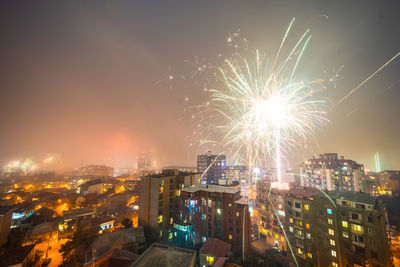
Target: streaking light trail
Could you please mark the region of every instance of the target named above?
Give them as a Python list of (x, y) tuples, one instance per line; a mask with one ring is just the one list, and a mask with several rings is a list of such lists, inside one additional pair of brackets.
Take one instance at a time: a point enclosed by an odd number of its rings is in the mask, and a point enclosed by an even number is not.
[(369, 76), (366, 79), (353, 89), (346, 95), (337, 102), (335, 106), (333, 106), (330, 110), (332, 109), (344, 101), (360, 88), (362, 86), (366, 83), (378, 73), (384, 68), (388, 65), (400, 55), (400, 52), (399, 52), (389, 60), (373, 73)]

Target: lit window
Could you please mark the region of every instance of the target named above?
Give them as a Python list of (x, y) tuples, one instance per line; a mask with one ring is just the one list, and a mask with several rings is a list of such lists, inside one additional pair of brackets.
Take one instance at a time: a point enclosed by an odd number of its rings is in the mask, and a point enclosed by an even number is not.
[(355, 224), (351, 224), (351, 228), (353, 232), (359, 233), (363, 233), (363, 227), (359, 225)]
[(332, 225), (333, 224), (333, 220), (332, 219), (328, 219), (328, 224)]
[(171, 233), (169, 233), (169, 239), (172, 239), (173, 238), (173, 234)]
[(219, 214), (220, 216), (221, 212), (221, 209), (218, 208), (217, 210), (217, 214)]
[(330, 235), (334, 236), (334, 230), (330, 229), (328, 231)]
[(300, 248), (298, 248), (298, 252), (297, 250), (298, 254), (302, 255), (303, 254), (303, 250)]
[(332, 262), (332, 267), (338, 267), (338, 264), (336, 262)]
[(305, 204), (304, 207), (305, 210), (309, 210), (309, 205), (307, 204)]
[(238, 217), (239, 216), (239, 212), (236, 212), (236, 216)]
[(303, 236), (303, 232), (300, 230), (298, 230), (297, 233), (299, 236)]
[(161, 215), (159, 216), (158, 217), (158, 223), (162, 223), (163, 219), (163, 216)]
[(330, 240), (330, 244), (333, 246), (335, 246), (335, 241), (331, 239)]
[(229, 239), (232, 240), (232, 236), (233, 235), (229, 234)]
[(231, 207), (232, 205), (232, 203), (229, 203), (228, 206)]
[(293, 227), (289, 227), (290, 232), (292, 232), (293, 234), (294, 228)]
[(310, 228), (310, 224), (307, 223), (306, 226), (307, 230), (308, 229)]
[(202, 241), (203, 243), (206, 242), (206, 237), (204, 236), (202, 236)]
[(327, 208), (327, 214), (333, 215), (332, 214), (332, 209)]
[(290, 218), (289, 221), (291, 223), (293, 223), (293, 218)]
[(206, 220), (206, 214), (202, 214), (202, 220)]
[(343, 237), (348, 238), (349, 237), (348, 232), (344, 232), (342, 233)]
[(311, 239), (311, 234), (310, 233), (306, 233), (306, 237), (307, 239)]
[(348, 225), (347, 221), (342, 221), (342, 226), (346, 228), (348, 228)]
[(213, 264), (214, 266), (214, 257), (210, 256), (208, 256), (206, 257), (207, 263), (207, 264), (212, 266)]
[(331, 250), (331, 255), (335, 257), (336, 257), (336, 251), (335, 250)]
[(312, 253), (307, 253), (308, 258), (312, 258)]

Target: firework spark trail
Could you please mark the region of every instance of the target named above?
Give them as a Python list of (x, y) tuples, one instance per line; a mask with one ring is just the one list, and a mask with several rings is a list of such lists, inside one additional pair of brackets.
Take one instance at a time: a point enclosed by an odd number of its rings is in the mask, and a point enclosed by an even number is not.
[(216, 161), (224, 152), (220, 152), (222, 153), (219, 153), (211, 163), (202, 174), (200, 177), (200, 181), (202, 182), (204, 174), (207, 173), (207, 172)]
[[(361, 105), (359, 106), (348, 113), (340, 120), (337, 122), (340, 123), (344, 120), (363, 108), (363, 105)], [(380, 95), (385, 93), (393, 88), (396, 84), (400, 82), (400, 80), (397, 80), (387, 87), (381, 92), (380, 92), (374, 96), (374, 98)], [(367, 103), (369, 103), (368, 101)]]
[[(299, 82), (292, 82), (294, 71), (300, 59), (296, 60), (295, 66), (285, 73), (284, 69), (288, 70), (290, 61), (287, 57), (282, 64), (278, 63), (277, 70), (271, 70), (270, 66), (264, 62), (258, 51), (256, 51), (255, 61), (250, 63), (247, 59), (239, 55), (233, 60), (226, 60), (225, 65), (219, 68), (222, 79), (224, 85), (222, 89), (211, 89), (211, 105), (206, 110), (217, 115), (211, 124), (215, 129), (224, 130), (225, 134), (221, 142), (226, 146), (233, 146), (234, 155), (244, 151), (251, 166), (260, 166), (260, 159), (268, 158), (271, 152), (281, 146), (284, 152), (286, 146), (293, 146), (300, 140), (304, 140), (311, 134), (315, 127), (325, 121), (324, 114), (324, 105), (327, 101), (320, 99), (314, 99), (313, 95), (321, 90), (321, 83), (317, 80), (309, 83)], [(304, 51), (309, 38), (307, 38), (301, 50)], [(299, 41), (295, 47), (301, 43)], [(301, 57), (302, 53), (297, 56)]]
[(346, 95), (337, 102), (336, 105), (335, 105), (328, 110), (329, 111), (333, 109), (338, 105), (344, 101), (360, 88), (362, 86), (372, 78), (384, 68), (394, 60), (400, 55), (400, 52), (399, 52), (384, 64), (377, 70), (373, 73), (357, 86), (353, 89)]

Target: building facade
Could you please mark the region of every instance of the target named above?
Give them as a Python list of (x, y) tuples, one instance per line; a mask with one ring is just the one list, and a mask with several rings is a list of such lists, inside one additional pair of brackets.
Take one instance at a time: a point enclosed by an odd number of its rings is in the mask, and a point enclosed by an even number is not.
[(153, 163), (152, 158), (150, 155), (146, 154), (139, 154), (137, 157), (137, 170), (139, 174), (139, 175), (143, 176), (147, 175), (152, 174), (155, 172), (155, 168), (153, 167)]
[(182, 173), (177, 170), (163, 170), (162, 174), (142, 177), (141, 182), (141, 190), (139, 204), (139, 225), (144, 226), (146, 231), (149, 235), (150, 240), (154, 240), (162, 238), (167, 238), (169, 228), (173, 226), (175, 216), (178, 209), (178, 199), (182, 189), (183, 188), (200, 182), (200, 174), (194, 173)]
[(379, 184), (380, 194), (383, 195), (383, 194), (397, 196), (400, 194), (400, 171), (396, 170), (384, 170), (386, 171), (381, 171), (379, 174)]
[(239, 256), (245, 255), (250, 247), (251, 237), (251, 230), (250, 215), (247, 201), (240, 195), (240, 191), (236, 188), (219, 185), (207, 185), (201, 184), (185, 188), (181, 190), (180, 205), (180, 211), (177, 219), (186, 222), (192, 223), (195, 227), (195, 237), (196, 243), (203, 243), (212, 238), (216, 238), (225, 241), (232, 245), (232, 249), (235, 254)]
[(316, 189), (299, 188), (288, 191), (285, 203), (285, 209), (287, 214), (286, 225), (287, 239), (293, 253), (289, 253), (289, 258), (292, 265), (309, 266), (391, 266), (387, 231), (388, 227), (386, 211), (380, 199), (362, 192), (350, 192), (340, 191), (320, 192), (312, 193)]
[(312, 158), (302, 163), (300, 169), (300, 176), (301, 186), (310, 187), (314, 187), (324, 190), (361, 191), (365, 193), (364, 178), (364, 166), (352, 160), (346, 159), (342, 156), (339, 160), (337, 153), (326, 153), (317, 158)]
[(254, 220), (257, 221), (259, 238), (265, 241), (269, 247), (285, 252), (287, 251), (286, 238), (284, 233), (285, 217), (284, 201), (286, 190), (270, 188), (271, 182), (261, 180), (257, 182), (257, 191), (254, 208), (253, 215)]
[(226, 180), (226, 156), (221, 154), (217, 155), (213, 155), (211, 151), (208, 151), (206, 154), (197, 156), (197, 171), (203, 174), (202, 183), (211, 184), (219, 184), (219, 179)]
[(0, 206), (0, 247), (6, 243), (11, 229), (10, 228), (12, 220), (13, 211), (13, 207), (11, 206)]

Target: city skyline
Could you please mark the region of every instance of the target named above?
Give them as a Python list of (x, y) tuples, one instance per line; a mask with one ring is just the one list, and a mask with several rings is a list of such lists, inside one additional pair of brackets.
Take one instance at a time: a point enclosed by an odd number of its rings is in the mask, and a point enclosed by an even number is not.
[[(378, 3), (370, 1), (338, 2), (330, 4), (315, 2), (304, 5), (293, 2), (280, 3), (231, 1), (196, 3), (160, 3), (150, 1), (140, 4), (95, 2), (76, 5), (67, 3), (48, 4), (27, 3), (23, 5), (9, 2), (2, 3), (0, 24), (5, 37), (0, 49), (3, 60), (0, 64), (2, 83), (0, 93), (0, 116), (3, 130), (0, 134), (0, 162), (2, 166), (13, 159), (30, 158), (41, 161), (51, 154), (58, 155), (65, 166), (72, 167), (95, 163), (123, 166), (135, 162), (137, 154), (152, 150), (156, 158), (168, 165), (195, 165), (197, 155), (206, 153), (209, 147), (188, 145), (194, 130), (183, 114), (188, 105), (195, 105), (205, 100), (201, 86), (189, 81), (186, 69), (195, 58), (212, 62), (221, 54), (222, 58), (234, 50), (226, 39), (240, 29), (240, 34), (246, 38), (251, 49), (259, 48), (262, 52), (274, 54), (290, 20), (295, 16), (294, 39), (309, 27), (313, 36), (299, 77), (309, 80), (322, 78), (328, 81), (327, 96), (333, 105), (399, 52), (400, 42), (397, 32), (397, 17), (393, 1)], [(385, 68), (328, 114), (329, 124), (319, 129), (314, 139), (299, 155), (289, 156), (289, 161), (299, 163), (313, 156), (328, 152), (336, 152), (363, 164), (371, 170), (375, 169), (374, 154), (379, 153), (381, 169), (400, 169), (400, 143), (396, 137), (400, 129), (395, 122), (400, 111), (396, 101), (400, 96), (400, 83), (397, 76), (400, 66), (398, 58)], [(214, 152), (223, 152), (219, 147)]]

